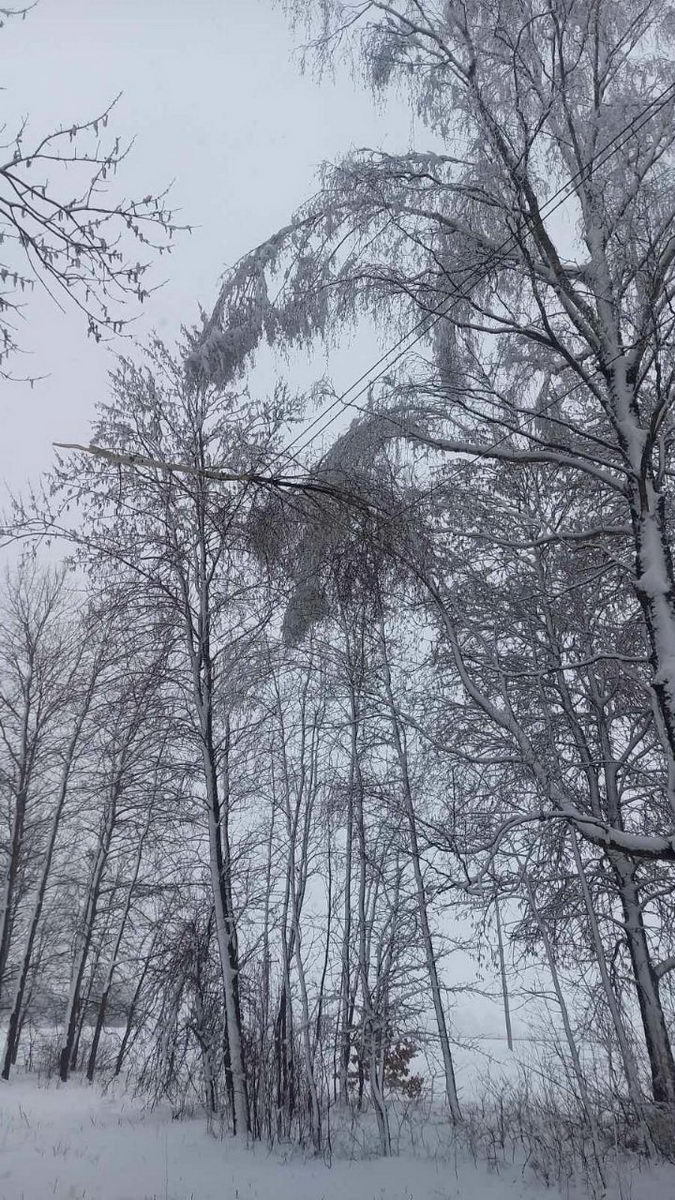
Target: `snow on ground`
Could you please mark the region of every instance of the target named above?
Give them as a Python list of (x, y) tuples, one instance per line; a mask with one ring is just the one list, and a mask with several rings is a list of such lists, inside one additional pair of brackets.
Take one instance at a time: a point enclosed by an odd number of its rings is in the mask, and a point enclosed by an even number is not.
[[(77, 1083), (40, 1085), (33, 1079), (20, 1077), (0, 1087), (0, 1200), (180, 1200), (499, 1200), (554, 1200), (560, 1194), (526, 1178), (517, 1167), (496, 1174), (460, 1153), (441, 1156), (354, 1160), (334, 1158), (332, 1166), (259, 1146), (247, 1149), (209, 1135), (202, 1119), (172, 1121), (165, 1111), (148, 1112), (128, 1097), (111, 1095)], [(675, 1169), (671, 1175), (665, 1168), (651, 1176), (643, 1174), (626, 1180), (608, 1193), (608, 1200), (667, 1200), (675, 1196)]]

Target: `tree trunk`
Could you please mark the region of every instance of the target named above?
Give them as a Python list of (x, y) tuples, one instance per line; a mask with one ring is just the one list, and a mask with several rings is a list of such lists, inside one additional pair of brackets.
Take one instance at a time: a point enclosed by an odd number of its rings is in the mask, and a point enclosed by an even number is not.
[(103, 1028), (111, 989), (118, 962), (120, 950), (140, 870), (145, 840), (151, 824), (153, 803), (155, 798), (154, 793), (148, 808), (146, 822), (140, 835), (131, 875), (125, 898), (114, 944), (110, 956), (97, 1012), (97, 1016), (88, 1061), (86, 1076), (88, 1081), (92, 1082), (95, 1074), (98, 1049)]
[(502, 930), (498, 896), (495, 896), (495, 915), (502, 991), (507, 1047), (509, 1051), (513, 1052), (513, 1043), (508, 986)]
[(625, 933), (633, 970), (633, 977), (638, 1000), (651, 1074), (653, 1095), (656, 1102), (675, 1105), (675, 1062), (661, 1001), (659, 983), (652, 963), (637, 882), (635, 865), (623, 856), (609, 854), (616, 877), (623, 912)]
[(248, 1130), (248, 1114), (239, 1018), (235, 995), (235, 981), (236, 963), (233, 963), (231, 941), (233, 926), (232, 914), (228, 912), (223, 894), (222, 865), (218, 824), (217, 798), (211, 796), (208, 813), (211, 878), (216, 919), (216, 931), (221, 967), (227, 1024), (227, 1034), (233, 1103), (233, 1134), (245, 1135)]
[[(381, 1034), (377, 1027), (377, 1015), (373, 1007), (373, 998), (369, 976), (370, 959), (368, 938), (367, 889), (367, 853), (363, 782), (358, 754), (357, 733), (359, 720), (356, 694), (353, 683), (350, 690), (352, 759), (355, 765), (355, 809), (358, 855), (358, 893), (357, 906), (359, 935), (358, 948), (358, 969), (363, 1007), (362, 1042), (360, 1069), (362, 1073), (366, 1054), (369, 1058), (370, 1092), (379, 1132), (381, 1153), (387, 1157), (390, 1152), (390, 1140), (387, 1109), (380, 1079), (380, 1066), (378, 1058), (378, 1038)], [(359, 1100), (363, 1093), (363, 1076), (359, 1077)]]
[(347, 799), (347, 820), (345, 854), (343, 918), (343, 927), (341, 957), (341, 983), (340, 1018), (337, 1035), (339, 1095), (343, 1105), (347, 1106), (349, 1102), (349, 1065), (351, 1052), (352, 1030), (352, 1005), (351, 1001), (352, 985), (351, 957), (352, 907), (352, 868), (354, 825), (354, 764), (352, 759), (350, 766), (349, 792)]
[(632, 1104), (638, 1116), (642, 1113), (642, 1099), (639, 1078), (634, 1056), (626, 1032), (621, 1012), (608, 971), (604, 948), (579, 848), (576, 832), (572, 828), (571, 836), (575, 862), (590, 925), (596, 959), (622, 1056), (627, 1085)]
[(238, 964), (235, 915), (232, 907), (229, 874), (229, 849), (226, 836), (227, 808), (221, 805), (218, 786), (218, 768), (214, 737), (214, 671), (211, 653), (210, 567), (208, 559), (205, 496), (200, 493), (196, 505), (197, 534), (195, 587), (198, 611), (194, 619), (188, 579), (180, 567), (176, 575), (183, 597), (183, 617), (187, 651), (191, 667), (193, 700), (196, 712), (205, 788), (209, 847), (209, 863), (224, 1000), (227, 1046), (226, 1070), (232, 1102), (232, 1131), (234, 1136), (247, 1136), (250, 1130), (238, 989)]
[[(309, 671), (301, 695), (300, 732), (300, 771), (294, 806), (291, 802), (292, 783), (286, 753), (286, 739), (281, 696), (277, 688), (278, 715), (283, 776), (283, 808), (286, 826), (287, 848), (287, 892), (290, 898), (293, 949), (299, 990), (302, 1025), (301, 1031), (304, 1063), (309, 1094), (310, 1136), (316, 1153), (320, 1152), (322, 1141), (322, 1118), (314, 1067), (309, 998), (304, 962), (302, 957), (301, 908), (307, 881), (309, 840), (313, 802), (313, 786), (315, 770), (315, 744), (313, 738), (309, 750), (306, 745), (307, 719), (306, 703)], [(299, 849), (296, 844), (302, 817), (302, 832)], [(310, 760), (307, 768), (306, 757)]]
[(585, 1077), (569, 1016), (568, 1010), (558, 973), (547, 927), (538, 909), (534, 892), (526, 872), (523, 872), (523, 879), (525, 883), (530, 909), (536, 921), (542, 940), (550, 973), (560, 1012), (581, 1102), (588, 1121), (598, 1169), (602, 1172), (600, 1166), (602, 1159), (597, 1124), (586, 1086)]
[(19, 1045), (21, 1019), (27, 982), (39, 925), (43, 909), (56, 841), (65, 804), (76, 749), (93, 694), (93, 681), (96, 676), (92, 676), (92, 682), (86, 694), (85, 703), (79, 712), (67, 750), (61, 775), (59, 790), (52, 818), (40, 876), (31, 914), (10, 1013), (2, 1073), (4, 1080), (9, 1078), (11, 1067), (16, 1061)]
[(150, 963), (159, 934), (159, 929), (153, 934), (148, 952), (144, 960), (143, 967), (128, 1009), (124, 1033), (120, 1045), (115, 1063), (114, 1076), (119, 1076), (129, 1045), (133, 1028), (133, 1024), (141, 993), (150, 967)]
[(10, 840), (9, 857), (2, 901), (2, 912), (0, 918), (0, 998), (3, 991), (10, 948), (14, 914), (14, 896), (19, 873), (20, 860), (22, 848), (26, 806), (26, 790), (22, 787), (16, 795), (15, 808)]
[(428, 917), (427, 903), (422, 872), (417, 829), (417, 819), (408, 766), (407, 748), (404, 740), (405, 736), (400, 726), (394, 699), (387, 650), (384, 622), (381, 616), (379, 623), (382, 651), (383, 676), (385, 685), (390, 723), (400, 770), (417, 899), (417, 905), (426, 962), (444, 1068), (446, 1098), (453, 1123), (461, 1122), (461, 1112), (457, 1091), (456, 1082), (434, 945)]
[(71, 980), (64, 1022), (65, 1030), (59, 1057), (59, 1071), (61, 1082), (67, 1082), (76, 1047), (80, 1016), (84, 1015), (82, 1011), (81, 990), (98, 910), (101, 887), (115, 824), (117, 803), (121, 786), (119, 775), (113, 780), (109, 805), (103, 817), (103, 826), (100, 833), (97, 854), (89, 884), (83, 917), (78, 933), (75, 957), (71, 970)]

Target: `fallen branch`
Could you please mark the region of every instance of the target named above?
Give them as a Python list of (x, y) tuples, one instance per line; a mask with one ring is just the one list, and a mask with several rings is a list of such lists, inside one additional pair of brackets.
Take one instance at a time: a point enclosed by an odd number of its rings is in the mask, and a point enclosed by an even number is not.
[(223, 482), (230, 482), (262, 486), (278, 490), (294, 490), (306, 493), (319, 493), (340, 501), (367, 508), (372, 507), (365, 498), (326, 483), (307, 478), (246, 472), (235, 472), (213, 467), (198, 467), (188, 464), (157, 459), (138, 453), (119, 452), (94, 445), (54, 442), (54, 446), (59, 449), (79, 451), (119, 466), (160, 470), (169, 473), (178, 473)]

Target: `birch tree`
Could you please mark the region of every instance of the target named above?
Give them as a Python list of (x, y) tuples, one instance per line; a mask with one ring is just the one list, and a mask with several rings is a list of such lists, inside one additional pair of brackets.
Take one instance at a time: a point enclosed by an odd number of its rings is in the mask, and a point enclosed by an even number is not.
[(63, 624), (64, 574), (43, 572), (28, 565), (12, 576), (5, 576), (4, 610), (0, 646), (0, 781), (4, 800), (3, 875), (0, 915), (0, 995), (6, 979), (19, 906), (32, 881), (44, 800), (43, 790), (56, 722), (63, 712), (66, 700), (62, 688), (68, 653), (68, 638)]
[(39, 868), (34, 886), (31, 890), (25, 937), (18, 956), (18, 964), (9, 1018), (5, 1054), (2, 1071), (3, 1078), (9, 1078), (11, 1067), (16, 1060), (28, 981), (44, 908), (52, 882), (52, 873), (62, 825), (73, 790), (74, 779), (83, 754), (83, 740), (106, 661), (108, 642), (105, 629), (97, 638), (94, 628), (98, 619), (91, 613), (84, 612), (75, 628), (75, 644), (71, 649), (70, 661), (63, 662), (59, 689), (68, 699), (70, 712), (62, 714), (59, 724), (58, 742), (64, 741), (54, 755), (54, 793), (51, 809), (47, 815), (47, 834), (39, 856)]
[[(255, 496), (230, 490), (210, 468), (227, 464), (234, 478), (279, 449), (279, 429), (292, 408), (280, 392), (273, 401), (259, 404), (222, 385), (210, 386), (186, 377), (182, 363), (158, 342), (152, 345), (142, 366), (123, 361), (113, 383), (113, 399), (102, 407), (95, 442), (145, 456), (140, 466), (132, 455), (111, 474), (107, 460), (83, 454), (65, 459), (55, 481), (57, 498), (47, 519), (51, 529), (58, 523), (57, 505), (78, 503), (84, 515), (83, 558), (112, 574), (141, 626), (170, 632), (172, 651), (168, 670), (181, 698), (185, 734), (197, 753), (215, 913), (215, 936), (219, 950), (226, 1017), (226, 1048), (233, 1129), (244, 1137), (249, 1127), (239, 985), (237, 914), (234, 908), (229, 797), (227, 778), (229, 713), (236, 705), (249, 647), (270, 613), (250, 552), (246, 519)], [(169, 464), (177, 462), (190, 468), (187, 474), (175, 473)]]
[[(239, 298), (246, 285), (257, 294), (247, 318), (247, 347), (252, 350), (264, 334), (290, 345), (306, 343), (366, 310), (401, 331), (415, 327), (416, 365), (387, 373), (361, 424), (372, 440), (405, 443), (438, 469), (435, 495), (452, 486), (453, 462), (505, 463), (515, 471), (537, 464), (549, 482), (565, 471), (572, 486), (587, 487), (600, 523), (583, 511), (548, 535), (592, 544), (626, 562), (631, 605), (638, 606), (648, 662), (645, 671), (671, 797), (675, 745), (672, 671), (675, 617), (669, 544), (670, 428), (673, 371), (669, 291), (674, 263), (669, 179), (673, 148), (672, 93), (664, 51), (673, 30), (671, 4), (646, 3), (637, 14), (630, 3), (513, 3), (437, 6), (414, 0), (375, 2), (361, 5), (299, 3), (288, 6), (315, 26), (318, 62), (328, 63), (335, 47), (351, 40), (361, 71), (380, 95), (399, 82), (408, 92), (434, 148), (393, 155), (368, 149), (326, 169), (323, 188), (288, 225), (229, 276), (192, 360), (196, 369), (216, 375), (227, 359)], [(644, 842), (617, 828), (601, 830), (618, 851), (673, 858), (670, 824)], [(268, 281), (296, 255), (282, 299), (273, 303)], [(568, 225), (552, 216), (565, 196)], [(591, 837), (593, 825), (577, 820), (579, 832)]]
[(121, 833), (128, 832), (128, 808), (143, 799), (144, 767), (150, 758), (149, 743), (157, 740), (156, 706), (162, 682), (162, 655), (160, 646), (160, 656), (155, 655), (140, 664), (146, 670), (138, 670), (135, 662), (118, 661), (116, 677), (107, 681), (110, 706), (100, 724), (95, 741), (96, 761), (90, 762), (91, 778), (101, 802), (92, 806), (94, 819), (85, 842), (84, 866), (85, 870), (79, 907), (73, 932), (73, 949), (59, 1058), (60, 1079), (65, 1083), (76, 1066), (79, 1038), (87, 1006), (84, 991), (85, 974), (94, 945), (96, 928), (105, 906), (104, 916), (110, 916), (110, 901), (104, 906), (105, 882), (110, 873), (114, 843)]

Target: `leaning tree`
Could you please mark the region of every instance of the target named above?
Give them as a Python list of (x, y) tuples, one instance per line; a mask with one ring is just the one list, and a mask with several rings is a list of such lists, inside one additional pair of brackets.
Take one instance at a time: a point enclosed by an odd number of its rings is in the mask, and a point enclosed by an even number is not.
[[(309, 58), (322, 71), (344, 52), (381, 99), (394, 87), (407, 91), (429, 143), (397, 154), (361, 149), (324, 168), (319, 191), (281, 230), (232, 269), (188, 362), (191, 371), (214, 379), (242, 367), (264, 338), (288, 349), (335, 337), (365, 314), (398, 338), (368, 387), (332, 405), (357, 410), (356, 422), (316, 468), (390, 477), (393, 447), (417, 468), (406, 517), (414, 513), (421, 531), (398, 552), (419, 586), (438, 630), (441, 668), (463, 689), (478, 743), (496, 745), (523, 797), (520, 818), (564, 822), (606, 854), (607, 887), (618, 889), (643, 1014), (657, 1099), (675, 1099), (675, 1071), (658, 1000), (659, 974), (652, 963), (644, 928), (646, 878), (635, 864), (675, 860), (675, 581), (672, 559), (675, 246), (672, 197), (675, 93), (671, 64), (675, 4), (600, 0), (390, 0), (290, 0), (285, 6), (310, 32)], [(304, 520), (299, 540), (313, 547), (303, 566), (323, 562)], [(323, 538), (333, 553), (335, 526)]]
[[(324, 169), (321, 189), (284, 228), (233, 268), (189, 358), (189, 369), (210, 379), (233, 376), (264, 338), (288, 347), (336, 333), (364, 312), (405, 333), (401, 345), (417, 352), (383, 376), (357, 419), (362, 444), (403, 443), (436, 472), (432, 501), (450, 494), (457, 468), (473, 462), (475, 491), (497, 487), (489, 467), (542, 468), (545, 489), (563, 493), (572, 486), (586, 498), (558, 526), (533, 530), (531, 541), (543, 536), (584, 547), (620, 563), (627, 604), (637, 611), (647, 661), (640, 665), (659, 742), (665, 801), (675, 805), (675, 599), (670, 542), (674, 383), (672, 288), (675, 272), (672, 191), (674, 89), (666, 56), (675, 12), (672, 4), (582, 3), (577, 0), (431, 4), (419, 0), (289, 4), (315, 28), (314, 59), (325, 68), (346, 43), (377, 94), (404, 85), (427, 130), (432, 149), (394, 155), (363, 149)], [(586, 818), (560, 793), (551, 802), (586, 835), (633, 855), (673, 860), (675, 845), (669, 826), (647, 836)], [(506, 719), (475, 686), (472, 697), (490, 721)], [(343, 444), (348, 457), (355, 441), (352, 433)], [(283, 289), (271, 286), (283, 274)]]

